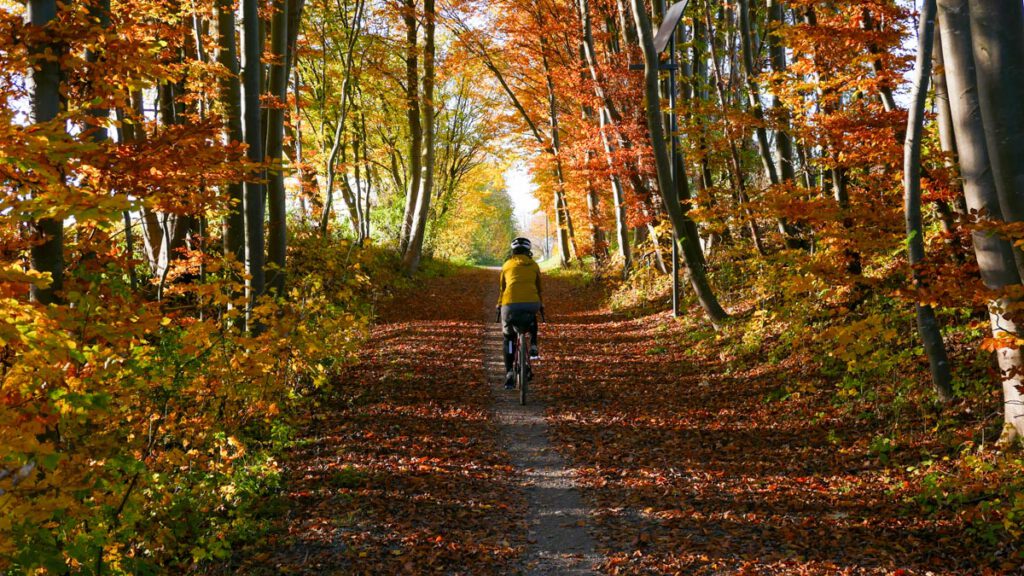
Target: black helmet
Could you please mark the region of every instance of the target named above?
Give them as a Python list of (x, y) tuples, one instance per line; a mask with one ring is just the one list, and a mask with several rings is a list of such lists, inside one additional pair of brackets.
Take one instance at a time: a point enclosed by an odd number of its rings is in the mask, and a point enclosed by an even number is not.
[(514, 250), (518, 248), (523, 248), (527, 250), (531, 250), (532, 246), (531, 242), (528, 238), (522, 237), (518, 237), (511, 242), (511, 248)]

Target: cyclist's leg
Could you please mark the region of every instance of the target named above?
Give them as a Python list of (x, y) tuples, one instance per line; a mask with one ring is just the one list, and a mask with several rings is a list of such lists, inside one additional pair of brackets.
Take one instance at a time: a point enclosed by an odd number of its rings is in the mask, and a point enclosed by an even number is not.
[(501, 320), (503, 335), (503, 348), (502, 350), (506, 377), (505, 378), (505, 385), (507, 388), (514, 379), (513, 365), (514, 361), (514, 349), (517, 336), (511, 324), (509, 306), (501, 306)]

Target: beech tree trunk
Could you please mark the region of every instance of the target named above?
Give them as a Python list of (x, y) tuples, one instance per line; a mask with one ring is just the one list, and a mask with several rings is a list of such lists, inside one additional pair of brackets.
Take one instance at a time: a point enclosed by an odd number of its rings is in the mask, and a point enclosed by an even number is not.
[[(733, 180), (733, 186), (740, 206), (747, 218), (747, 225), (750, 231), (751, 239), (758, 254), (762, 256), (766, 253), (758, 226), (754, 215), (749, 206), (750, 202), (746, 189), (742, 163), (737, 143), (730, 138), (729, 143), (731, 173)], [(726, 133), (731, 132), (731, 123), (727, 106), (727, 96), (725, 90), (726, 83), (715, 45), (714, 28), (711, 21), (710, 8), (705, 13), (705, 20), (707, 29), (710, 36), (709, 45), (716, 89)]]
[(632, 9), (644, 56), (646, 109), (647, 123), (654, 152), (659, 191), (681, 245), (684, 261), (689, 271), (689, 278), (698, 300), (712, 324), (716, 326), (729, 317), (718, 301), (707, 280), (706, 272), (699, 262), (699, 239), (690, 237), (683, 212), (676, 196), (671, 169), (671, 161), (665, 143), (665, 135), (660, 105), (658, 73), (659, 56), (655, 50), (651, 21), (642, 0), (631, 0)]
[[(908, 120), (904, 150), (904, 202), (909, 258), (916, 289), (924, 288), (924, 281), (919, 268), (925, 259), (924, 234), (921, 211), (921, 143), (926, 99), (931, 64), (936, 12), (935, 0), (921, 0), (919, 43), (912, 93), (912, 105), (908, 112)], [(953, 400), (952, 375), (941, 332), (933, 309), (929, 303), (916, 303), (916, 315), (918, 330), (929, 364), (933, 384), (940, 401), (947, 403)]]
[[(987, 214), (988, 220), (997, 223), (1004, 221), (989, 156), (979, 97), (967, 0), (938, 0), (939, 18), (946, 77), (959, 163), (968, 210)], [(1011, 244), (1006, 238), (987, 230), (977, 230), (971, 235), (982, 280), (986, 287), (1000, 295), (988, 304), (993, 335), (997, 337), (1004, 333), (1017, 334), (1015, 322), (1006, 314), (1011, 306), (1020, 306), (1012, 294), (1020, 292), (1021, 277), (1016, 265)], [(996, 350), (997, 359), (1003, 374), (1004, 398), (1012, 397), (1021, 381), (1020, 370), (1024, 369), (1024, 361), (1018, 348), (1007, 347)], [(1008, 404), (1004, 413), (1008, 417), (1005, 440), (1011, 440), (1019, 434), (1013, 422), (1017, 405)]]
[[(757, 72), (754, 63), (753, 33), (751, 29), (750, 0), (739, 0), (740, 14), (740, 24), (739, 28), (742, 52), (742, 60), (747, 82), (748, 99), (754, 116), (757, 121), (757, 125), (755, 129), (756, 143), (765, 173), (772, 186), (777, 186), (781, 180), (772, 156), (771, 147), (769, 142), (759, 87), (756, 80)], [(778, 228), (788, 248), (798, 248), (803, 247), (796, 230), (783, 218), (778, 218)], [(775, 48), (777, 57), (780, 48)], [(784, 59), (784, 49), (782, 55)]]
[[(936, 23), (935, 29), (932, 56), (932, 82), (934, 93), (934, 103), (941, 150), (948, 156), (943, 165), (952, 173), (956, 172), (957, 155), (949, 97), (944, 72), (945, 66), (942, 53), (941, 33)], [(946, 237), (946, 242), (959, 263), (964, 263), (965, 254), (955, 237), (957, 225), (954, 213), (964, 215), (967, 211), (961, 183), (957, 180), (950, 183), (955, 195), (951, 203), (940, 199), (935, 202), (942, 230)]]
[[(1009, 222), (1024, 221), (1024, 109), (1021, 105), (1024, 91), (1024, 6), (1012, 0), (972, 0), (969, 4), (974, 58), (978, 85), (978, 94), (990, 160), (1004, 218)], [(1024, 252), (1014, 250), (1019, 272), (1024, 278)]]
[[(879, 96), (886, 112), (893, 112), (897, 107), (895, 101), (892, 88), (886, 80), (878, 80)], [(884, 74), (884, 68), (878, 55), (880, 52), (876, 44), (872, 43), (868, 47), (870, 52), (874, 57), (872, 60), (872, 67), (878, 77)], [(861, 21), (863, 29), (867, 31), (873, 31), (877, 26), (873, 19), (872, 14), (869, 8), (863, 8)]]
[(775, 186), (780, 182), (773, 159), (767, 134), (767, 129), (764, 124), (764, 114), (760, 94), (760, 90), (756, 80), (756, 72), (754, 64), (753, 46), (750, 17), (749, 0), (739, 0), (740, 16), (740, 34), (742, 53), (742, 61), (746, 79), (749, 105), (757, 123), (755, 129), (756, 143), (765, 173), (770, 183)]
[(423, 147), (425, 152), (422, 188), (418, 196), (413, 217), (411, 236), (403, 258), (403, 266), (407, 275), (412, 276), (417, 270), (421, 259), (427, 221), (429, 216), (431, 200), (434, 192), (434, 173), (436, 157), (435, 150), (435, 117), (434, 94), (435, 75), (434, 68), (435, 46), (434, 38), (435, 30), (435, 0), (424, 0), (424, 30), (425, 42), (423, 54), (423, 92), (422, 101)]
[[(30, 288), (30, 299), (43, 304), (56, 303), (63, 287), (64, 257), (63, 218), (42, 218), (30, 222), (30, 228), (35, 241), (30, 252), (30, 262), (33, 270), (50, 274), (51, 284), (44, 288), (33, 284)], [(62, 104), (60, 90), (62, 76), (58, 59), (42, 58), (35, 62), (25, 80), (30, 102), (30, 121), (35, 124), (52, 121), (59, 114)], [(25, 15), (26, 23), (32, 26), (44, 28), (57, 19), (58, 5), (57, 0), (28, 0)], [(33, 57), (40, 56), (44, 53), (61, 54), (61, 47), (55, 40), (45, 39), (38, 43), (30, 44), (29, 50)]]
[[(971, 0), (969, 4), (970, 28), (978, 88), (978, 95), (990, 162), (1003, 218), (1008, 222), (1024, 222), (1024, 108), (1020, 105), (1024, 96), (1024, 5), (1015, 0)], [(1002, 441), (1008, 443), (1024, 435), (1024, 397), (1020, 390), (1022, 381), (1020, 348), (999, 350), (1000, 366), (1004, 373), (1003, 389), (1005, 426)], [(995, 329), (1017, 335), (1016, 326), (1004, 316)], [(1024, 276), (1024, 254), (1018, 249), (1013, 250), (1019, 276)]]
[(362, 212), (361, 242), (371, 237), (371, 193), (374, 188), (376, 180), (375, 176), (375, 168), (370, 162), (367, 140), (368, 136), (366, 125), (366, 120), (364, 111), (360, 109), (360, 133), (363, 144), (362, 151), (363, 152), (362, 161), (364, 165), (367, 178), (367, 188), (364, 197), (364, 206)]
[[(599, 205), (599, 199), (595, 185), (588, 173), (587, 180), (587, 200), (588, 218), (590, 227), (592, 247), (595, 259), (598, 265), (605, 261), (608, 255), (607, 245), (604, 232), (600, 226), (601, 216)], [(587, 150), (588, 162), (592, 162), (592, 158), (595, 154), (593, 150)]]

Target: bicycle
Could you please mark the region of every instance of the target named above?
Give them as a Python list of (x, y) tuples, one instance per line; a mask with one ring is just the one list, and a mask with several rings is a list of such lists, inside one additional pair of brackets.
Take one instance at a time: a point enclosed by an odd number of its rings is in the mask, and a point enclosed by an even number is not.
[[(514, 313), (510, 321), (517, 338), (509, 343), (513, 346), (513, 370), (515, 374), (516, 389), (519, 389), (520, 405), (526, 405), (528, 383), (532, 378), (532, 368), (529, 361), (530, 327), (537, 319), (534, 313)], [(545, 320), (543, 308), (539, 311), (541, 320)], [(501, 322), (500, 309), (497, 314), (497, 322)]]

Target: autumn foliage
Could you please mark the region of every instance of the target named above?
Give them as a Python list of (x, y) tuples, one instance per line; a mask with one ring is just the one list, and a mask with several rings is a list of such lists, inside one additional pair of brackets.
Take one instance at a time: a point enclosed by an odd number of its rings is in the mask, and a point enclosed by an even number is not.
[[(842, 489), (880, 499), (887, 493), (903, 508), (885, 510), (897, 539), (904, 524), (983, 551), (971, 558), (994, 572), (1020, 567), (1022, 33), (1001, 20), (991, 1), (922, 2), (922, 15), (902, 1), (690, 1), (665, 51), (650, 45), (668, 6), (643, 0), (0, 0), (0, 570), (43, 573), (174, 573), (254, 565), (239, 552), (256, 550), (291, 528), (274, 519), (284, 485), (306, 486), (310, 478), (295, 478), (296, 454), (320, 430), (346, 435), (348, 462), (324, 460), (345, 495), (365, 488), (368, 501), (330, 495), (369, 525), (402, 513), (377, 501), (388, 458), (353, 441), (394, 433), (352, 402), (378, 402), (382, 414), (397, 397), (424, 409), (411, 376), (433, 378), (449, 388), (475, 371), (417, 374), (417, 360), (430, 351), (419, 345), (391, 349), (381, 328), (371, 331), (380, 303), (395, 295), (412, 310), (385, 308), (383, 319), (430, 320), (407, 291), (447, 264), (498, 264), (518, 228), (504, 177), (511, 164), (525, 162), (561, 263), (582, 295), (561, 295), (564, 309), (608, 316), (609, 342), (564, 325), (552, 331), (590, 352), (630, 358), (612, 375), (563, 364), (548, 373), (564, 387), (540, 388), (592, 500), (620, 510), (638, 497), (646, 529), (624, 544), (616, 531), (621, 516), (600, 529), (609, 573), (688, 570), (706, 560), (670, 551), (700, 539), (679, 524), (703, 511), (673, 503), (696, 496), (657, 458), (737, 459), (729, 435), (738, 434), (767, 470), (785, 458), (833, 458), (819, 470), (758, 486), (789, 495)], [(485, 572), (512, 561), (525, 545), (501, 538), (492, 524), (514, 531), (515, 491), (492, 486), (506, 469), (497, 447), (459, 455), (459, 446), (443, 443), (444, 463), (421, 455), (421, 445), (394, 439), (405, 459), (398, 468), (413, 477), (448, 467), (481, 466), (471, 492), (488, 501), (466, 532), (484, 537), (461, 544), (424, 527), (415, 538), (433, 539), (430, 563), (474, 562)], [(466, 412), (426, 412), (461, 438), (489, 434), (482, 391), (444, 389)], [(359, 539), (351, 562), (368, 572), (410, 570), (401, 535)], [(468, 330), (485, 276), (445, 284), (460, 303), (444, 326), (453, 338)], [(669, 302), (673, 248), (682, 250), (684, 289), (681, 319), (660, 316)], [(764, 413), (786, 426), (779, 453), (743, 433), (746, 421), (768, 425)], [(860, 535), (843, 516), (780, 529), (790, 534)], [(657, 408), (644, 403), (655, 390), (670, 396), (677, 381), (696, 388), (700, 406), (676, 398)], [(725, 380), (735, 373), (755, 384), (727, 387), (736, 398), (702, 389), (701, 369)], [(710, 429), (716, 448), (650, 430)], [(920, 182), (905, 183), (904, 159), (920, 146)], [(397, 426), (431, 437), (435, 429), (395, 415)], [(928, 71), (913, 56), (937, 33)], [(636, 459), (618, 478), (604, 468), (625, 454)], [(907, 142), (908, 120), (923, 116), (924, 138)], [(931, 80), (918, 108), (910, 73)], [(352, 419), (321, 427), (325, 405)], [(476, 344), (460, 339), (452, 352), (465, 361)], [(933, 560), (920, 551), (910, 554), (915, 570)], [(1007, 7), (1006, 22), (1024, 20), (1019, 6)], [(729, 502), (708, 505), (709, 515), (726, 515)], [(889, 546), (876, 567), (897, 566)], [(395, 330), (428, 339), (419, 324)], [(573, 351), (555, 346), (561, 363), (574, 361)], [(812, 568), (826, 573), (833, 559), (816, 558)], [(415, 490), (417, 479), (402, 479), (399, 491)], [(784, 572), (785, 554), (765, 565)], [(844, 544), (834, 555), (855, 564)]]

